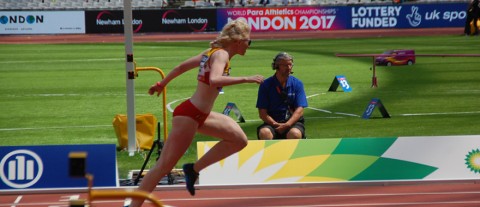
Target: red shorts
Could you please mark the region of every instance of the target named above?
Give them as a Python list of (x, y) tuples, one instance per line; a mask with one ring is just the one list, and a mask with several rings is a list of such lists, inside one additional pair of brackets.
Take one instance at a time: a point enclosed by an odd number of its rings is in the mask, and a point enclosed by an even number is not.
[(196, 121), (199, 125), (200, 128), (203, 125), (209, 114), (207, 114), (201, 111), (193, 105), (189, 99), (188, 99), (176, 107), (173, 113), (173, 117), (178, 116), (186, 116), (191, 118)]

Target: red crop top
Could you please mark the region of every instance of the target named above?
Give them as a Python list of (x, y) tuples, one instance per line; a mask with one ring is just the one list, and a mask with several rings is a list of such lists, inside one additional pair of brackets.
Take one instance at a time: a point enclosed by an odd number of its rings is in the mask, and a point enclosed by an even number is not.
[[(212, 48), (211, 50), (206, 53), (208, 54), (203, 55), (202, 59), (201, 59), (197, 80), (204, 83), (208, 85), (210, 85), (210, 72), (211, 70), (209, 62), (210, 56), (215, 52), (221, 49), (222, 48)], [(225, 67), (222, 75), (225, 76), (229, 76), (230, 72), (230, 62), (228, 61)], [(222, 87), (219, 87), (219, 91), (221, 88)]]

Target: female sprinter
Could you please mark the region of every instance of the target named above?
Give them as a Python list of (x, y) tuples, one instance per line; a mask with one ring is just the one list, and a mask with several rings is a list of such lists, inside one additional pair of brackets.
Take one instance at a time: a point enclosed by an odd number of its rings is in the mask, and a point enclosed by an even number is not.
[[(238, 54), (243, 56), (250, 45), (250, 26), (243, 20), (234, 20), (225, 25), (216, 39), (210, 43), (211, 47), (197, 55), (188, 59), (176, 67), (161, 81), (152, 86), (149, 90), (150, 95), (155, 94), (159, 95), (168, 83), (178, 76), (192, 69), (199, 67), (197, 88), (191, 98), (178, 105), (173, 113), (172, 127), (156, 165), (145, 175), (138, 190), (152, 192), (160, 180), (170, 172), (191, 144), (196, 132), (221, 139), (218, 143), (196, 162), (183, 165), (187, 189), (191, 195), (195, 195), (194, 185), (201, 170), (212, 164), (221, 160), (243, 149), (247, 144), (248, 140), (241, 128), (231, 117), (211, 111), (221, 88), (225, 86), (246, 83), (263, 83), (263, 76), (257, 75), (246, 77), (230, 77), (230, 59)], [(144, 201), (139, 199), (133, 199), (130, 207), (139, 207)]]

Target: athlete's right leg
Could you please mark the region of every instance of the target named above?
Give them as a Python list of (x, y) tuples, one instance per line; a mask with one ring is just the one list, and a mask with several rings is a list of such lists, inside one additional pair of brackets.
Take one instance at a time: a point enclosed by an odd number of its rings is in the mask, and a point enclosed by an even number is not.
[(195, 171), (198, 172), (210, 165), (219, 161), (239, 151), (245, 147), (248, 143), (248, 139), (238, 123), (228, 116), (215, 112), (211, 112), (208, 117), (203, 126), (198, 129), (199, 134), (200, 133), (220, 139), (220, 141), (215, 145), (204, 155), (195, 163)]
[[(174, 167), (178, 161), (184, 154), (190, 145), (193, 139), (197, 129), (198, 123), (189, 117), (181, 116), (175, 116), (172, 120), (172, 127), (165, 143), (162, 150), (160, 157), (157, 161), (155, 166), (151, 168), (142, 180), (138, 189), (149, 193), (152, 192), (157, 185), (160, 180), (170, 172)], [(137, 199), (132, 199), (131, 207), (139, 207), (143, 204), (143, 200)]]

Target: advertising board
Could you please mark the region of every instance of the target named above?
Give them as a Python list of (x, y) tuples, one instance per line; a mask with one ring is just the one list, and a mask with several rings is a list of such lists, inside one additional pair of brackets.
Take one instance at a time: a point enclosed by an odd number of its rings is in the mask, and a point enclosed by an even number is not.
[(0, 11), (0, 34), (85, 34), (85, 22), (84, 11)]
[(281, 7), (269, 8), (259, 7), (257, 8), (234, 8), (218, 9), (217, 14), (218, 29), (221, 30), (221, 26), (234, 19), (241, 18), (246, 20), (252, 28), (252, 32), (259, 31), (300, 31), (323, 30), (336, 30), (345, 29), (346, 22), (347, 18), (340, 18), (347, 15), (348, 10), (341, 7)]
[[(347, 182), (379, 182), (402, 181), (474, 180), (478, 180), (480, 173), (480, 135), (459, 135), (457, 136), (433, 136), (399, 137), (357, 138), (338, 138), (287, 140), (250, 140), (247, 147), (223, 160), (213, 164), (202, 170), (199, 182), (203, 185), (222, 184), (222, 185), (235, 184), (278, 183), (310, 183)], [(211, 141), (207, 142), (197, 142), (197, 152), (199, 158), (203, 156), (218, 142)]]
[(116, 161), (116, 146), (113, 144), (99, 144), (95, 145), (56, 145), (34, 146), (0, 146), (0, 181), (0, 190), (31, 189), (65, 188), (80, 187), (87, 187), (87, 179), (75, 178), (70, 177), (69, 168), (69, 153), (82, 151), (87, 153), (86, 165), (86, 172), (95, 176), (94, 187), (118, 187), (118, 177)]
[(248, 8), (232, 8), (218, 9), (217, 14), (217, 29), (221, 31), (221, 27), (229, 21), (239, 18), (245, 19), (251, 26), (253, 32), (260, 31), (319, 31), (332, 30), (355, 29), (377, 29), (400, 28), (431, 28), (454, 27), (463, 27), (465, 23), (467, 3), (446, 3), (444, 4), (405, 4), (383, 5), (341, 6), (316, 6), (302, 7)]
[(464, 27), (466, 16), (466, 3), (448, 3), (446, 4), (411, 4), (372, 6), (352, 6), (349, 14), (350, 24), (346, 28), (353, 29), (401, 28), (430, 28), (453, 27)]
[[(132, 18), (133, 32), (136, 33), (161, 32), (201, 32), (216, 31), (215, 9), (171, 9), (169, 10), (136, 10), (132, 11)], [(86, 11), (85, 15), (85, 19), (87, 27), (87, 33), (124, 33), (124, 28), (123, 11), (115, 11), (104, 10), (100, 11)]]

